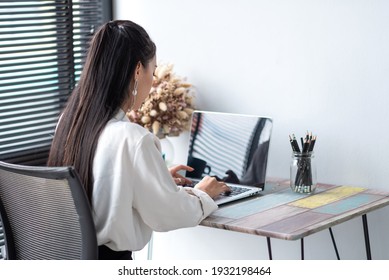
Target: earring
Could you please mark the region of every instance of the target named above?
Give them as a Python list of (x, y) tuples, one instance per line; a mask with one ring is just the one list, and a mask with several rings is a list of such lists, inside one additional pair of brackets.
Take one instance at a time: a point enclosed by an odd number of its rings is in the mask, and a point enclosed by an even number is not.
[(132, 95), (135, 96), (136, 96), (138, 92), (137, 93), (138, 85), (138, 81), (136, 78), (134, 85), (134, 90), (133, 88)]

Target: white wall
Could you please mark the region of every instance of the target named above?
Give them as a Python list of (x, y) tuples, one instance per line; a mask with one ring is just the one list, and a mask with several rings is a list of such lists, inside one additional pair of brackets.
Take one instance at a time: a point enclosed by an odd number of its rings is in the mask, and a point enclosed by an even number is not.
[[(370, 187), (389, 191), (388, 179), (389, 153), (389, 101), (389, 0), (330, 0), (326, 1), (304, 0), (243, 0), (239, 1), (227, 0), (116, 0), (114, 10), (116, 19), (129, 19), (143, 25), (158, 46), (158, 61), (175, 63), (175, 73), (188, 78), (197, 88), (197, 105), (198, 109), (240, 113), (268, 115), (274, 117), (274, 125), (268, 170), (268, 176), (288, 177), (291, 149), (287, 138), (291, 132), (301, 136), (308, 130), (319, 136), (315, 148), (318, 167), (318, 180), (322, 182)], [(267, 258), (265, 238), (234, 233), (200, 227), (155, 235), (154, 246), (154, 258), (208, 259), (241, 258)], [(365, 259), (361, 219), (357, 218), (334, 228), (341, 256), (348, 259)], [(368, 215), (373, 259), (389, 259), (389, 208), (380, 210)], [(307, 238), (306, 243), (307, 259), (335, 258), (327, 231)], [(279, 240), (274, 240), (274, 259), (290, 259), (299, 258), (299, 243)], [(223, 245), (232, 238), (240, 249), (238, 254), (225, 249)], [(202, 246), (188, 245), (187, 236), (192, 240), (200, 236), (203, 240)], [(185, 134), (176, 141), (178, 146), (185, 146)]]

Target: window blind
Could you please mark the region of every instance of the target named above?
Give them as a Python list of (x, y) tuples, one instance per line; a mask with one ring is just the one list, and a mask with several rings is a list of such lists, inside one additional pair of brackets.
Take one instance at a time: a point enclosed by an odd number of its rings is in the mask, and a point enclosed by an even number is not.
[(19, 163), (31, 165), (42, 165), (46, 163), (47, 158), (58, 117), (79, 78), (90, 38), (97, 27), (111, 17), (107, 2), (103, 0), (74, 0), (26, 1), (0, 1), (0, 160), (15, 163)]

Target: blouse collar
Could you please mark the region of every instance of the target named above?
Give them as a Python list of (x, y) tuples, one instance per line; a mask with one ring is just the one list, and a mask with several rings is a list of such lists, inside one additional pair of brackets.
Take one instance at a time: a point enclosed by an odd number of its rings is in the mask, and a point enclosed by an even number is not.
[(128, 118), (125, 112), (120, 108), (116, 114), (115, 114), (114, 118), (118, 120), (125, 120), (127, 119), (128, 121)]

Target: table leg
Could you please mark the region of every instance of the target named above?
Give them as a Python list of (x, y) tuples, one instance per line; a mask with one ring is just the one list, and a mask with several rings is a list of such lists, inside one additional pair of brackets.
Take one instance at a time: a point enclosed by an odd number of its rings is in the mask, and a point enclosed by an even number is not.
[(270, 237), (266, 237), (267, 241), (268, 251), (269, 256), (269, 260), (272, 260), (272, 255), (271, 242)]
[[(371, 255), (369, 238), (366, 214), (362, 216), (365, 236), (365, 240), (367, 256), (368, 259), (371, 260)], [(338, 260), (340, 260), (340, 258), (335, 239), (332, 230), (331, 226), (329, 229), (332, 241), (336, 255)], [(268, 250), (269, 260), (272, 260), (272, 255), (271, 242), (270, 237), (265, 237), (267, 238), (267, 242)], [(304, 238), (301, 238), (301, 260), (304, 260)]]
[(301, 260), (304, 260), (304, 238), (301, 238)]
[(329, 229), (332, 241), (335, 251), (337, 258), (337, 260), (340, 260), (340, 258), (337, 247), (334, 236), (332, 230), (331, 226)]
[(366, 251), (367, 259), (370, 260), (372, 259), (371, 254), (371, 250), (369, 236), (368, 228), (367, 217), (365, 213), (363, 216), (362, 214), (363, 227), (364, 231), (364, 235)]

